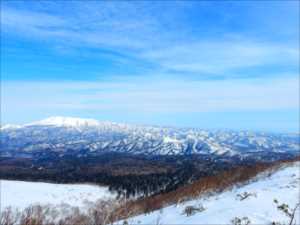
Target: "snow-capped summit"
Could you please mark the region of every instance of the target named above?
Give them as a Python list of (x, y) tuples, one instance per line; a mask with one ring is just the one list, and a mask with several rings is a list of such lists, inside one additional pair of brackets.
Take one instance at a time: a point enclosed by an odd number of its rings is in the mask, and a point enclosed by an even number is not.
[(22, 128), (22, 126), (13, 124), (7, 124), (2, 126), (1, 125), (1, 130), (16, 129)]
[(26, 125), (35, 125), (48, 126), (46, 125), (55, 126), (62, 126), (73, 127), (92, 126), (96, 126), (100, 125), (99, 121), (92, 119), (85, 119), (73, 117), (66, 117), (57, 116), (53, 117), (50, 117), (46, 119), (35, 122)]

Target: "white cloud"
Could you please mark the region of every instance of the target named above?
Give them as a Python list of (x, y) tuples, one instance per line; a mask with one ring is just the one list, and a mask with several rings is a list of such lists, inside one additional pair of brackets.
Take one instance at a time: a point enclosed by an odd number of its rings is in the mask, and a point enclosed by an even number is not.
[(80, 110), (85, 111), (112, 112), (121, 116), (123, 112), (144, 113), (164, 113), (168, 112), (177, 113), (202, 112), (241, 111), (296, 109), (299, 107), (299, 98), (298, 94), (299, 86), (299, 79), (290, 78), (286, 79), (276, 79), (265, 81), (259, 79), (255, 80), (215, 81), (155, 80), (146, 79), (143, 81), (117, 82), (109, 82), (105, 83), (101, 82), (3, 82), (2, 87), (2, 113), (4, 117), (12, 112), (20, 110), (29, 112), (36, 111), (49, 111), (59, 112), (63, 110), (72, 113)]
[[(21, 40), (40, 41), (45, 48), (41, 48), (41, 53), (48, 54), (48, 48), (56, 53), (58, 58), (67, 53), (80, 61), (82, 57), (88, 64), (90, 57), (92, 62), (103, 59), (116, 63), (124, 75), (122, 79), (106, 75), (110, 81), (80, 82), (61, 82), (66, 74), (62, 74), (61, 78), (51, 82), (21, 81), (2, 81), (2, 119), (14, 119), (32, 117), (42, 117), (60, 114), (85, 115), (91, 112), (112, 114), (116, 118), (123, 118), (123, 113), (150, 114), (149, 118), (160, 113), (168, 114), (169, 112), (181, 114), (199, 112), (216, 112), (239, 111), (246, 113), (263, 110), (297, 110), (299, 106), (299, 74), (291, 74), (297, 70), (299, 61), (298, 49), (299, 43), (296, 37), (299, 21), (295, 22), (298, 13), (293, 4), (286, 8), (287, 4), (269, 5), (244, 4), (237, 3), (228, 8), (223, 5), (205, 2), (133, 2), (96, 2), (90, 1), (86, 3), (74, 1), (67, 3), (43, 1), (26, 5), (4, 2), (1, 9), (1, 25), (3, 38), (10, 38), (5, 49), (17, 54), (19, 46), (26, 51), (30, 46), (9, 43)], [(77, 78), (67, 62), (76, 63), (71, 56), (63, 67), (69, 73), (68, 78)], [(100, 74), (106, 71), (92, 71), (93, 74)], [(282, 21), (277, 15), (286, 14)], [(114, 71), (110, 64), (106, 70)], [(50, 75), (46, 73), (45, 79), (51, 79)], [(129, 76), (133, 70), (136, 77)], [(17, 74), (18, 77), (32, 78)], [(102, 53), (100, 57), (96, 58), (97, 53)], [(4, 74), (8, 79), (10, 74)]]
[(234, 69), (238, 69), (250, 67), (272, 65), (279, 65), (292, 66), (296, 67), (298, 63), (298, 49), (286, 45), (282, 45), (267, 43), (252, 42), (247, 40), (234, 40), (230, 41), (199, 41), (195, 43), (186, 43), (182, 45), (170, 47), (165, 49), (149, 51), (145, 53), (144, 57), (154, 60), (167, 69), (176, 70), (183, 72), (189, 72), (201, 74), (201, 73), (216, 74), (222, 74), (230, 72)]
[(201, 78), (201, 74), (216, 74), (222, 77), (230, 76), (233, 70), (271, 65), (297, 68), (299, 57), (298, 53), (299, 43), (286, 41), (282, 42), (271, 41), (265, 42), (253, 36), (247, 37), (243, 33), (239, 33), (238, 37), (228, 31), (223, 33), (218, 37), (202, 37), (202, 33), (194, 32), (189, 25), (184, 23), (184, 15), (188, 13), (189, 4), (174, 3), (171, 7), (166, 7), (165, 13), (158, 13), (157, 10), (162, 9), (160, 5), (143, 3), (133, 4), (125, 2), (116, 4), (91, 2), (87, 4), (77, 4), (73, 2), (69, 7), (70, 13), (64, 16), (59, 10), (59, 4), (55, 9), (56, 13), (44, 12), (33, 10), (28, 11), (9, 7), (4, 7), (2, 11), (1, 20), (3, 31), (14, 32), (29, 38), (52, 41), (61, 44), (64, 48), (89, 47), (97, 49), (108, 49), (129, 56), (134, 56), (136, 60), (153, 63), (158, 69), (151, 73), (156, 73), (168, 71), (182, 73), (183, 77), (187, 73), (197, 73)]

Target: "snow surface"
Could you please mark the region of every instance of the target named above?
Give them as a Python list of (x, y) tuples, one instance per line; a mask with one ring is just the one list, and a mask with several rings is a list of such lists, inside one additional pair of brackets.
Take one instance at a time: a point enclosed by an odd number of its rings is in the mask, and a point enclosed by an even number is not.
[(26, 125), (43, 125), (62, 126), (79, 127), (82, 126), (98, 126), (100, 125), (99, 121), (98, 121), (94, 119), (87, 119), (72, 117), (64, 117), (56, 116), (54, 117), (50, 117), (46, 119), (29, 124)]
[(139, 154), (164, 155), (207, 154), (226, 156), (231, 156), (236, 155), (242, 157), (253, 157), (257, 159), (265, 157), (264, 153), (269, 152), (270, 159), (276, 154), (286, 152), (290, 154), (299, 154), (299, 136), (295, 135), (281, 134), (267, 134), (258, 132), (212, 131), (208, 131), (197, 129), (170, 128), (164, 127), (146, 126), (142, 126), (87, 119), (68, 117), (51, 117), (43, 120), (23, 125), (6, 125), (1, 127), (1, 145), (0, 149), (5, 156), (20, 155), (26, 154), (29, 155), (37, 151), (50, 151), (61, 152), (62, 157), (67, 149), (72, 149), (74, 153), (83, 149), (88, 149), (86, 153), (101, 154), (104, 152), (113, 152)]
[[(249, 218), (252, 224), (270, 224), (274, 221), (286, 224), (289, 218), (282, 212), (277, 209), (277, 205), (274, 203), (274, 199), (278, 200), (279, 204), (286, 203), (292, 208), (300, 201), (299, 191), (300, 179), (299, 169), (300, 165), (299, 162), (291, 166), (278, 171), (268, 178), (262, 178), (255, 182), (253, 182), (244, 186), (235, 188), (230, 191), (228, 191), (208, 197), (200, 197), (196, 200), (188, 201), (184, 203), (167, 207), (149, 214), (143, 215), (128, 219), (129, 224), (231, 224), (231, 220), (236, 217), (241, 218), (245, 216)], [(199, 204), (204, 206), (205, 210), (190, 216), (186, 216), (183, 212), (186, 206), (199, 206)], [(241, 201), (237, 195), (245, 192), (255, 194)], [(297, 210), (296, 219), (296, 224), (300, 224), (300, 210)]]
[(17, 129), (22, 128), (22, 126), (20, 125), (11, 124), (8, 124), (1, 126), (0, 130), (1, 129), (2, 130)]
[(114, 198), (116, 196), (108, 191), (108, 187), (102, 187), (94, 185), (86, 184), (57, 184), (37, 182), (11, 181), (7, 180), (1, 180), (1, 207), (2, 209), (10, 206), (16, 208), (23, 209), (31, 205), (38, 204), (44, 205), (49, 204), (55, 205), (68, 204), (71, 206), (78, 207), (84, 206), (87, 202), (94, 202), (100, 199)]

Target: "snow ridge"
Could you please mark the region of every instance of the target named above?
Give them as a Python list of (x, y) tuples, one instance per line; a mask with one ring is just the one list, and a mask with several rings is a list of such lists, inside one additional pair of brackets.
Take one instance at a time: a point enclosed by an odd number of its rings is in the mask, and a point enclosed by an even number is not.
[(259, 133), (246, 131), (241, 132), (229, 131), (211, 131), (196, 129), (183, 129), (147, 126), (140, 126), (109, 122), (102, 122), (92, 119), (85, 119), (70, 117), (51, 117), (46, 119), (21, 126), (13, 125), (7, 125), (1, 128), (1, 145), (0, 149), (5, 155), (9, 155), (20, 152), (32, 153), (36, 151), (51, 150), (63, 154), (66, 149), (71, 149), (75, 153), (84, 149), (94, 154), (113, 151), (117, 152), (135, 154), (162, 155), (208, 154), (228, 156), (241, 155), (246, 156), (250, 154), (269, 154), (273, 152), (281, 153), (290, 152), (296, 153), (299, 152), (299, 136), (296, 135)]
[(100, 125), (99, 121), (92, 119), (86, 119), (71, 117), (64, 117), (57, 116), (53, 117), (50, 117), (46, 119), (28, 124), (26, 125), (29, 126), (37, 125), (42, 126), (48, 125), (57, 126), (68, 126), (72, 127), (91, 126), (98, 126)]

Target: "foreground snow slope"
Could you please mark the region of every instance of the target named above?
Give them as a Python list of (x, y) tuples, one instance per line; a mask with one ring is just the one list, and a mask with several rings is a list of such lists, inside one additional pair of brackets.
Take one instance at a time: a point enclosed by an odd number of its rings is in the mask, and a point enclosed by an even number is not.
[(83, 206), (88, 201), (92, 202), (101, 199), (114, 197), (114, 195), (110, 193), (106, 187), (100, 187), (95, 185), (81, 184), (56, 184), (37, 182), (11, 181), (5, 180), (1, 180), (1, 208), (5, 208), (9, 206), (21, 209), (33, 204), (46, 204), (59, 205), (65, 203), (71, 206)]
[[(128, 220), (129, 224), (230, 224), (232, 219), (235, 217), (241, 218), (245, 216), (249, 218), (252, 224), (269, 224), (274, 221), (285, 223), (288, 221), (288, 217), (284, 213), (277, 209), (277, 205), (274, 203), (274, 199), (278, 200), (279, 204), (286, 203), (292, 208), (300, 201), (299, 190), (300, 181), (299, 170), (300, 163), (298, 162), (293, 165), (291, 165), (276, 172), (270, 177), (258, 179), (259, 180), (238, 188), (208, 197), (204, 197), (180, 204), (167, 207), (162, 210), (151, 213), (147, 215), (141, 215)], [(183, 212), (187, 206), (192, 206), (199, 207), (199, 203), (203, 205), (205, 210), (201, 212), (197, 212), (193, 215), (187, 216)], [(246, 192), (253, 194), (253, 195), (241, 201), (237, 195)], [(300, 224), (300, 212), (298, 209), (296, 216), (296, 224)]]

